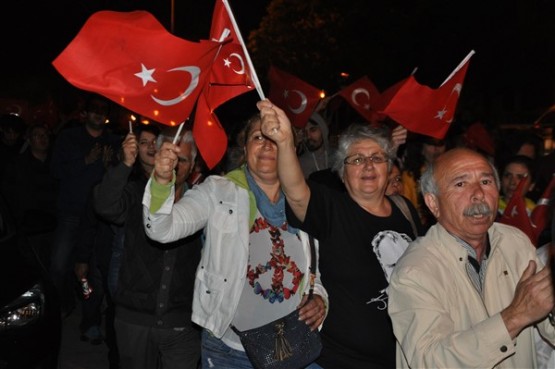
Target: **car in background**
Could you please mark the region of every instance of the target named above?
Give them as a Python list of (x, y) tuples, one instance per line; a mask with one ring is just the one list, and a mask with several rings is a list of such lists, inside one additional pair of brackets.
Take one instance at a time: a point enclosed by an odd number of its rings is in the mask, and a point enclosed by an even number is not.
[(0, 369), (22, 368), (31, 369), (57, 369), (61, 338), (61, 314), (58, 296), (53, 284), (30, 239), (38, 235), (52, 231), (56, 224), (51, 215), (38, 212), (31, 212), (25, 216), (21, 224), (17, 224), (4, 199), (0, 193)]

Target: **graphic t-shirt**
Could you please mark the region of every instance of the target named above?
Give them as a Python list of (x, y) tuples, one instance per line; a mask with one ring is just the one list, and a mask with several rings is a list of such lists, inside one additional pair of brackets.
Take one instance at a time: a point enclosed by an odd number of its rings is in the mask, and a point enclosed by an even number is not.
[[(261, 326), (284, 316), (295, 310), (300, 303), (302, 298), (301, 286), (308, 261), (305, 256), (300, 237), (287, 231), (287, 222), (279, 227), (272, 226), (259, 212), (249, 235), (249, 259), (246, 272), (246, 278), (237, 309), (232, 324), (241, 331)], [(225, 344), (237, 350), (244, 351), (239, 338), (231, 329), (227, 329), (222, 339)]]
[[(323, 347), (322, 355), (316, 362), (326, 369), (335, 368), (395, 368), (395, 340), (387, 310), (388, 302), (387, 289), (390, 274), (398, 259), (414, 237), (410, 223), (391, 200), (392, 212), (390, 216), (380, 217), (372, 215), (361, 207), (346, 193), (341, 193), (316, 183), (310, 183), (311, 196), (304, 223), (300, 224), (287, 206), (288, 219), (292, 225), (305, 231), (319, 240), (319, 267), (322, 283), (328, 292), (330, 304), (329, 311), (321, 332)], [(409, 205), (414, 219), (418, 218), (414, 207)]]

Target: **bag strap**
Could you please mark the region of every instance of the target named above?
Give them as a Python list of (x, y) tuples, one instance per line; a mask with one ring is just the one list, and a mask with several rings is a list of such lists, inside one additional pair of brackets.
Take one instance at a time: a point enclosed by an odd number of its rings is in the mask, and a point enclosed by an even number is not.
[(312, 298), (315, 283), (316, 273), (316, 252), (315, 247), (314, 240), (313, 236), (309, 234), (308, 237), (309, 237), (310, 253), (310, 264), (309, 271), (310, 269), (309, 284), (309, 293), (307, 301)]
[(407, 204), (405, 199), (402, 196), (398, 195), (389, 195), (388, 197), (394, 202), (401, 211), (405, 217), (410, 223), (415, 237), (418, 237), (417, 227), (416, 226), (413, 219), (412, 214)]

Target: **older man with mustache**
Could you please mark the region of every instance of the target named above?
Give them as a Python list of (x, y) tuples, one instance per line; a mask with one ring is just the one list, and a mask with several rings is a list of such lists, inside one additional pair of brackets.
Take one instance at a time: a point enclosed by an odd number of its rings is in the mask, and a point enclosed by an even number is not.
[(555, 345), (555, 332), (553, 312), (555, 302), (550, 268), (544, 266), (536, 257), (536, 251), (526, 235), (516, 228), (495, 223), (499, 192), (499, 178), (494, 166), (478, 153), (467, 149), (459, 148), (444, 153), (426, 171), (421, 178), (421, 188), (426, 204), (438, 221), (426, 234), (411, 244), (394, 269), (388, 290), (390, 301), (388, 309), (397, 341), (397, 368), (536, 368), (533, 327), (537, 326), (544, 338)]

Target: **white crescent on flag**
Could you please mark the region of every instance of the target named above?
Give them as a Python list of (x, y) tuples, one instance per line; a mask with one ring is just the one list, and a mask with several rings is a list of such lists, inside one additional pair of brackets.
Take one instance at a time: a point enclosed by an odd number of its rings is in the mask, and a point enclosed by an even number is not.
[(168, 106), (175, 105), (181, 102), (187, 98), (195, 89), (199, 83), (199, 78), (201, 71), (200, 67), (194, 66), (181, 66), (183, 67), (178, 67), (168, 70), (168, 72), (182, 71), (191, 74), (191, 80), (188, 86), (183, 93), (172, 99), (167, 100), (159, 99), (152, 95), (151, 94), (151, 98), (157, 103), (163, 106)]
[[(362, 106), (364, 109), (369, 110), (370, 108), (369, 101), (370, 99), (370, 95), (368, 90), (363, 88), (357, 88), (355, 89), (354, 89), (351, 95), (351, 99), (354, 104), (358, 106)], [(357, 97), (359, 94), (363, 94), (367, 98), (367, 102), (362, 105), (357, 101)]]
[(292, 106), (288, 104), (287, 106), (290, 111), (295, 114), (299, 114), (305, 111), (307, 104), (308, 101), (306, 95), (302, 92), (298, 90), (291, 90), (291, 92), (294, 92), (298, 94), (301, 99), (301, 103), (299, 107), (295, 108), (291, 107)]
[[(237, 53), (233, 53), (229, 54), (228, 58), (224, 59), (225, 66), (230, 68), (237, 74), (245, 74), (245, 66), (244, 61), (241, 55)], [(231, 57), (235, 57), (238, 61), (242, 67), (238, 70), (237, 70), (231, 67)]]

